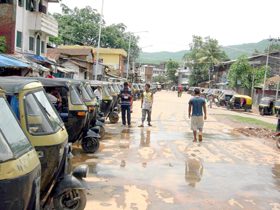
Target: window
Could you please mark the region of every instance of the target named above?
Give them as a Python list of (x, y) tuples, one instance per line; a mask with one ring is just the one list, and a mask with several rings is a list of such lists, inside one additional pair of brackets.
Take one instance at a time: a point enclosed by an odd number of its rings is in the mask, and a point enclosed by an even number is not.
[(37, 36), (36, 41), (36, 55), (39, 55), (40, 57), (40, 36)]
[(29, 37), (29, 49), (30, 51), (34, 51), (34, 38), (33, 37)]
[(41, 53), (45, 53), (45, 42), (43, 40), (41, 43)]
[(26, 0), (26, 10), (30, 10), (30, 0)]
[(18, 6), (23, 7), (24, 7), (24, 0), (18, 0)]
[(16, 46), (21, 48), (22, 46), (22, 33), (18, 31), (17, 32), (17, 37), (16, 42)]

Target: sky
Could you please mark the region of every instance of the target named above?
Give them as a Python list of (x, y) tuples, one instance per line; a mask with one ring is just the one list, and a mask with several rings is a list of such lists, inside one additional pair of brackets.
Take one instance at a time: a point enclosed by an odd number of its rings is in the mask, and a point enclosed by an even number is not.
[[(144, 52), (155, 52), (166, 51), (175, 52), (189, 49), (189, 45), (192, 41), (192, 36), (195, 35), (204, 37), (209, 36), (218, 40), (220, 45), (224, 46), (256, 42), (266, 39), (270, 36), (274, 38), (280, 37), (280, 33), (279, 20), (280, 16), (279, 12), (280, 4), (280, 0), (182, 0), (104, 0), (103, 16), (107, 25), (122, 23), (127, 26), (127, 31), (133, 32), (140, 37), (139, 45)], [(83, 8), (86, 6), (90, 6), (95, 9), (100, 13), (102, 5), (102, 0), (81, 0), (77, 1), (71, 0), (62, 0), (62, 3), (73, 9), (74, 7)], [(60, 13), (61, 9), (59, 3), (49, 3), (49, 13), (57, 12)], [(135, 33), (141, 31), (147, 31), (149, 32)]]

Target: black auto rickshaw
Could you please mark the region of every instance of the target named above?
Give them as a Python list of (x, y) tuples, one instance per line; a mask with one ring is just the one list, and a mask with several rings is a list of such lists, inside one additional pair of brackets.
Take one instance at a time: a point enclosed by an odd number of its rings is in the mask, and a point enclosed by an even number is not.
[(278, 117), (280, 113), (280, 100), (276, 100), (274, 109), (275, 111), (276, 116)]
[(228, 106), (227, 104), (227, 109), (230, 110), (230, 109), (233, 110), (244, 109), (245, 113), (246, 112), (252, 109), (252, 101), (251, 97), (250, 97), (246, 95), (234, 95), (229, 101)]
[(42, 85), (39, 81), (23, 77), (0, 77), (0, 83), (4, 90), (6, 90), (7, 99), (11, 106), (15, 114), (19, 117), (22, 127), (35, 148), (41, 164), (41, 185), (40, 189), (41, 207), (44, 208), (53, 200), (55, 209), (72, 209), (75, 205), (80, 210), (84, 209), (86, 202), (86, 196), (84, 191), (87, 187), (83, 178), (87, 176), (88, 170), (88, 165), (81, 165), (75, 168), (72, 174), (69, 173), (69, 159), (71, 156), (72, 144), (68, 144), (68, 135), (63, 123), (54, 107), (51, 103)]
[(0, 86), (0, 160), (0, 209), (6, 210), (15, 210), (19, 209), (24, 210), (40, 210), (40, 188), (41, 166), (39, 159), (35, 150), (30, 141), (24, 132), (6, 100), (5, 93)]
[(108, 82), (104, 82), (92, 80), (89, 81), (91, 87), (93, 90), (94, 91), (97, 87), (98, 86), (102, 86), (102, 100), (100, 106), (101, 112), (104, 113), (104, 117), (107, 119), (108, 117), (110, 121), (112, 123), (117, 123), (119, 119), (119, 114), (118, 116), (117, 108), (113, 107), (113, 98), (109, 91), (109, 84)]
[(93, 131), (89, 129), (89, 112), (88, 108), (84, 102), (80, 93), (77, 87), (77, 83), (68, 79), (53, 79), (37, 77), (36, 79), (40, 81), (44, 86), (47, 92), (53, 91), (58, 94), (59, 93), (62, 99), (62, 106), (60, 107), (56, 106), (60, 116), (62, 119), (69, 135), (68, 141), (72, 143), (76, 142), (81, 143), (82, 149), (87, 153), (93, 153), (97, 151), (100, 144), (98, 138), (101, 138), (98, 134)]
[(263, 98), (262, 98), (259, 104), (259, 111), (260, 115), (271, 115), (273, 114), (273, 110), (275, 102), (275, 99), (271, 97), (265, 97)]
[(231, 98), (235, 95), (236, 95), (236, 92), (235, 91), (227, 90), (225, 91), (219, 96), (219, 100), (220, 106), (227, 106), (228, 103)]

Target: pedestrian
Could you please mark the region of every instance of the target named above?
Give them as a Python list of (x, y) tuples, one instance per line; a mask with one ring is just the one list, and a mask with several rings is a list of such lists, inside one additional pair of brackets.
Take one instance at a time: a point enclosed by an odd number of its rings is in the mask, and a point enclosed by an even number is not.
[(133, 97), (132, 95), (131, 102), (131, 107), (130, 110), (131, 108), (131, 113), (133, 113), (133, 101), (135, 96), (134, 93), (134, 89), (132, 83), (133, 82), (129, 82), (129, 87), (131, 90)]
[(213, 95), (211, 93), (209, 96), (209, 106), (207, 107), (212, 108), (213, 99)]
[(102, 94), (101, 87), (102, 86), (98, 85), (96, 91), (95, 89), (94, 93), (97, 98), (99, 105), (102, 100)]
[(131, 115), (130, 111), (131, 103), (131, 99), (133, 96), (130, 88), (129, 87), (127, 82), (124, 82), (124, 87), (121, 91), (119, 97), (120, 95), (121, 100), (121, 104), (122, 118), (122, 125), (125, 126), (126, 126), (126, 116), (127, 114), (127, 119), (128, 127), (131, 127)]
[(146, 113), (147, 115), (148, 126), (152, 126), (151, 123), (151, 114), (153, 102), (153, 95), (150, 91), (150, 84), (147, 83), (145, 86), (145, 91), (142, 96), (141, 100), (142, 116), (142, 122), (140, 126), (138, 127), (144, 127), (144, 122), (146, 117)]
[(193, 141), (196, 142), (197, 140), (197, 130), (199, 130), (199, 140), (201, 143), (202, 139), (203, 125), (204, 125), (202, 109), (203, 109), (204, 115), (204, 120), (208, 119), (207, 118), (206, 111), (205, 99), (201, 98), (200, 95), (200, 89), (196, 88), (194, 90), (194, 97), (189, 100), (189, 118), (191, 118), (191, 130), (193, 131), (194, 139)]

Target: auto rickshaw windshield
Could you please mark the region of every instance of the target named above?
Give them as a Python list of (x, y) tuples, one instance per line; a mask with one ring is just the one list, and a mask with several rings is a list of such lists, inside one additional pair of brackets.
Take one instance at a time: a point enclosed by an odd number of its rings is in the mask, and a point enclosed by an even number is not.
[(92, 89), (88, 83), (85, 87), (87, 91), (87, 92), (92, 99), (96, 97), (93, 91), (92, 90)]
[(110, 87), (110, 91), (113, 95), (114, 94), (116, 93), (112, 85)]
[(92, 100), (88, 93), (84, 87), (85, 86), (81, 86), (80, 88), (84, 101), (88, 102)]
[(27, 117), (26, 118), (28, 130), (31, 134), (41, 135), (45, 135), (47, 133), (53, 133), (59, 130), (63, 124), (62, 120), (61, 119), (56, 112), (51, 104), (44, 91), (40, 90), (35, 92), (31, 92), (26, 95), (24, 99), (24, 103)]
[(276, 106), (280, 106), (280, 101), (277, 101), (275, 105)]
[(28, 151), (32, 149), (32, 146), (30, 142), (27, 138), (16, 119), (8, 105), (5, 99), (0, 97), (0, 152), (0, 162), (3, 162), (21, 155)]
[(270, 104), (269, 100), (261, 100), (260, 103), (262, 105), (269, 105)]
[(120, 92), (120, 90), (118, 86), (119, 85), (114, 84), (114, 87), (116, 92)]
[(74, 105), (82, 105), (84, 104), (81, 98), (80, 97), (79, 93), (77, 89), (74, 85), (70, 85), (69, 89), (70, 93), (71, 104), (72, 103)]
[(103, 86), (103, 94), (107, 97), (111, 96), (108, 90), (108, 87), (107, 86)]

